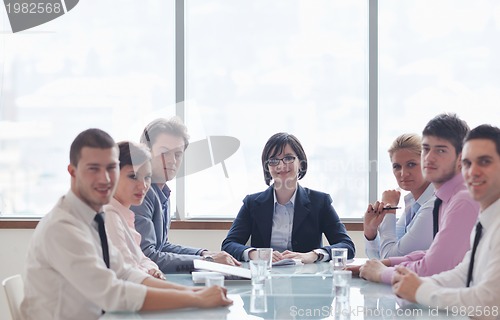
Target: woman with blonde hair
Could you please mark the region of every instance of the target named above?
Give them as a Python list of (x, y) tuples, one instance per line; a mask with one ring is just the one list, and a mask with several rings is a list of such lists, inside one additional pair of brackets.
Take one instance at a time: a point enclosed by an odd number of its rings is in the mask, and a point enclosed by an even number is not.
[(364, 230), (366, 254), (370, 258), (382, 259), (397, 256), (403, 256), (414, 251), (428, 249), (433, 239), (433, 218), (432, 213), (434, 202), (434, 189), (431, 183), (424, 179), (421, 168), (421, 137), (416, 134), (403, 134), (395, 139), (388, 151), (391, 161), (394, 175), (397, 181), (399, 188), (410, 192), (404, 197), (405, 208), (401, 217), (397, 221), (395, 209), (391, 210), (387, 207), (396, 207), (400, 199), (400, 190), (387, 190), (383, 192), (381, 200), (369, 205), (364, 215)]

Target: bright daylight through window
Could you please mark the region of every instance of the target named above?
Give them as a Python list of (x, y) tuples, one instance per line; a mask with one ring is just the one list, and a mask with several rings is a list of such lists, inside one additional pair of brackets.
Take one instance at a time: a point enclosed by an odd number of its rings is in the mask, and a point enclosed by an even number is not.
[[(369, 135), (369, 0), (194, 0), (178, 1), (170, 0), (120, 1), (120, 12), (116, 15), (116, 2), (108, 0), (85, 0), (56, 20), (13, 34), (5, 9), (0, 11), (0, 216), (40, 216), (48, 212), (59, 197), (67, 191), (69, 176), (66, 170), (70, 143), (79, 132), (92, 126), (106, 130), (117, 140), (137, 141), (144, 126), (154, 118), (178, 115), (184, 119), (191, 136), (191, 146), (206, 144), (210, 163), (172, 183), (173, 206), (182, 209), (181, 217), (188, 219), (234, 218), (246, 194), (262, 191), (266, 188), (261, 165), (261, 151), (271, 134), (284, 131), (296, 135), (303, 145), (308, 157), (308, 171), (300, 185), (331, 194), (335, 209), (342, 218), (361, 218), (369, 200), (369, 171), (378, 169), (376, 198), (384, 190), (397, 187), (386, 151), (395, 137), (403, 133), (420, 133), (426, 122), (440, 112), (455, 112), (472, 127), (488, 121), (497, 126), (500, 97), (499, 53), (500, 3), (495, 0), (476, 1), (468, 0), (378, 0), (378, 108), (378, 135)], [(368, 149), (378, 141), (378, 161), (370, 164)], [(231, 152), (220, 159), (215, 146), (219, 143), (231, 146)], [(176, 105), (181, 89), (184, 102)], [(180, 11), (185, 24), (178, 25)]]

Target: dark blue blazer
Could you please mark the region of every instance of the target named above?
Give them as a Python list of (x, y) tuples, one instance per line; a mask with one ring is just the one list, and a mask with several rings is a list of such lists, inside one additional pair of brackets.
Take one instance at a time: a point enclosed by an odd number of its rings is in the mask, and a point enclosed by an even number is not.
[[(354, 258), (355, 247), (346, 230), (345, 226), (340, 220), (332, 205), (332, 199), (328, 194), (304, 188), (299, 185), (297, 191), (295, 201), (292, 234), (292, 251), (305, 253), (320, 248), (324, 249), (330, 254), (332, 248), (348, 248), (348, 259)], [(237, 259), (242, 260), (244, 251), (251, 247), (270, 247), (274, 207), (274, 190), (271, 185), (266, 191), (246, 196), (242, 206), (230, 229), (226, 238), (222, 244), (222, 249)], [(322, 234), (325, 234), (331, 246), (322, 246)], [(245, 245), (251, 236), (251, 246)]]

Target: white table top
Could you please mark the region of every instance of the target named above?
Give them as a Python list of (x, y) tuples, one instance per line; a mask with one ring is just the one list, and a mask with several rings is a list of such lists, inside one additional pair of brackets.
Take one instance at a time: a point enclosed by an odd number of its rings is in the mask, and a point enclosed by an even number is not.
[[(308, 265), (279, 267), (273, 268), (271, 276), (267, 281), (264, 291), (252, 292), (252, 286), (250, 280), (227, 280), (225, 284), (229, 296), (234, 302), (232, 306), (212, 309), (188, 309), (173, 311), (129, 313), (106, 313), (101, 319), (236, 319), (375, 319), (441, 319), (455, 316), (450, 308), (448, 314), (444, 311), (406, 303), (394, 295), (389, 285), (369, 282), (358, 278), (352, 278), (350, 286), (350, 297), (348, 302), (341, 302), (336, 298), (333, 283), (332, 272), (329, 263), (317, 263)], [(190, 274), (167, 274), (167, 280), (186, 285), (193, 285)], [(263, 312), (255, 312), (251, 305), (257, 303), (267, 305), (267, 310)]]

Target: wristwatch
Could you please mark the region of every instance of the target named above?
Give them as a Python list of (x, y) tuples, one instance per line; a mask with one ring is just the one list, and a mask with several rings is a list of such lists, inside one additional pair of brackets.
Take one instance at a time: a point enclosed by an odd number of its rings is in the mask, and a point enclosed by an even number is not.
[(314, 261), (317, 262), (322, 261), (324, 257), (324, 254), (320, 252), (314, 251), (318, 256), (316, 260)]
[(203, 259), (205, 261), (213, 262), (215, 261), (213, 257), (211, 256), (204, 256)]

